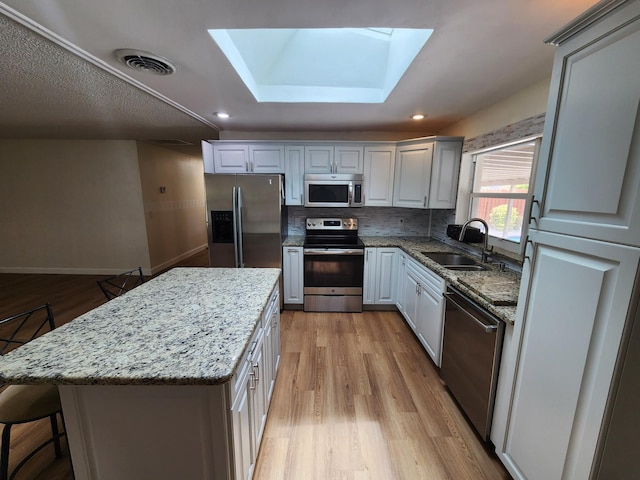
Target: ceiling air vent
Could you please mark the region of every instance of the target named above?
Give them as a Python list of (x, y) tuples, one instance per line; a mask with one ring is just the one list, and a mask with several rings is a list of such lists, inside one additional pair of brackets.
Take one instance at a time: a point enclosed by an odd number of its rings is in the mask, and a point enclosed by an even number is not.
[(168, 60), (164, 58), (145, 51), (128, 49), (119, 49), (114, 52), (115, 56), (124, 64), (130, 68), (141, 71), (158, 75), (168, 75), (173, 73), (176, 71), (176, 67)]

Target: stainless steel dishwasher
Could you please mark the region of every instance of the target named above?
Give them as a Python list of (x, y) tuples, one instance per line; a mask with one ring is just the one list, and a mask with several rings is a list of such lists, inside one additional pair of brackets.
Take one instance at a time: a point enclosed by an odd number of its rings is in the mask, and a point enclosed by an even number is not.
[(503, 322), (479, 305), (475, 303), (454, 288), (449, 287), (445, 295), (446, 303), (442, 361), (440, 373), (441, 377), (475, 428), (484, 439), (488, 440), (491, 426), (496, 385), (505, 326)]

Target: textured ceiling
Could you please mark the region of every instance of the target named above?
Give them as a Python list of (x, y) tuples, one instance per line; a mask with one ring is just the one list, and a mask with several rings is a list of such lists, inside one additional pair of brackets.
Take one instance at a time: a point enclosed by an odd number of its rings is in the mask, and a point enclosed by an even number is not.
[(200, 151), (200, 139), (218, 137), (218, 131), (190, 115), (75, 55), (6, 17), (0, 15), (0, 55), (3, 64), (0, 88), (0, 138), (72, 138), (95, 139), (131, 139), (138, 140), (177, 139), (191, 143)]
[[(78, 138), (179, 139), (195, 143), (204, 138), (217, 138), (219, 130), (244, 131), (398, 131), (429, 135), (550, 75), (554, 49), (542, 40), (594, 4), (595, 0), (394, 0), (322, 0), (249, 0), (242, 2), (227, 0), (82, 0), (49, 0), (8, 0), (0, 4), (0, 50), (0, 138)], [(303, 104), (257, 103), (206, 31), (210, 28), (279, 28), (346, 27), (434, 28), (433, 36), (383, 104)], [(178, 68), (171, 76), (156, 76), (130, 70), (116, 60), (112, 52), (119, 48), (138, 48), (169, 58)], [(423, 122), (412, 122), (408, 116), (417, 112), (428, 115)], [(227, 111), (233, 116), (225, 121), (214, 118), (215, 111)]]

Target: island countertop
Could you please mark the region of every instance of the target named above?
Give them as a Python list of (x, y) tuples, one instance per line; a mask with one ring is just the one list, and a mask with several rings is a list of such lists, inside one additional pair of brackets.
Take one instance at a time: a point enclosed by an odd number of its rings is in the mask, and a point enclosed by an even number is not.
[(0, 358), (0, 382), (17, 384), (136, 385), (200, 385), (225, 383), (232, 377), (266, 306), (273, 288), (278, 284), (280, 269), (175, 268), (108, 302), (41, 337)]

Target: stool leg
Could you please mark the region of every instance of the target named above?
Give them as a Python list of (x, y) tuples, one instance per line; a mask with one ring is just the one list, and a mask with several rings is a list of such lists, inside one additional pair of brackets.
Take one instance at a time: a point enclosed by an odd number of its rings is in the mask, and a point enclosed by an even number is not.
[(9, 446), (10, 448), (10, 431), (13, 424), (5, 424), (2, 434), (2, 445), (0, 453), (0, 480), (7, 480), (8, 478)]
[(56, 414), (50, 415), (52, 433), (54, 440), (53, 440), (56, 458), (61, 458), (62, 454), (59, 434)]

